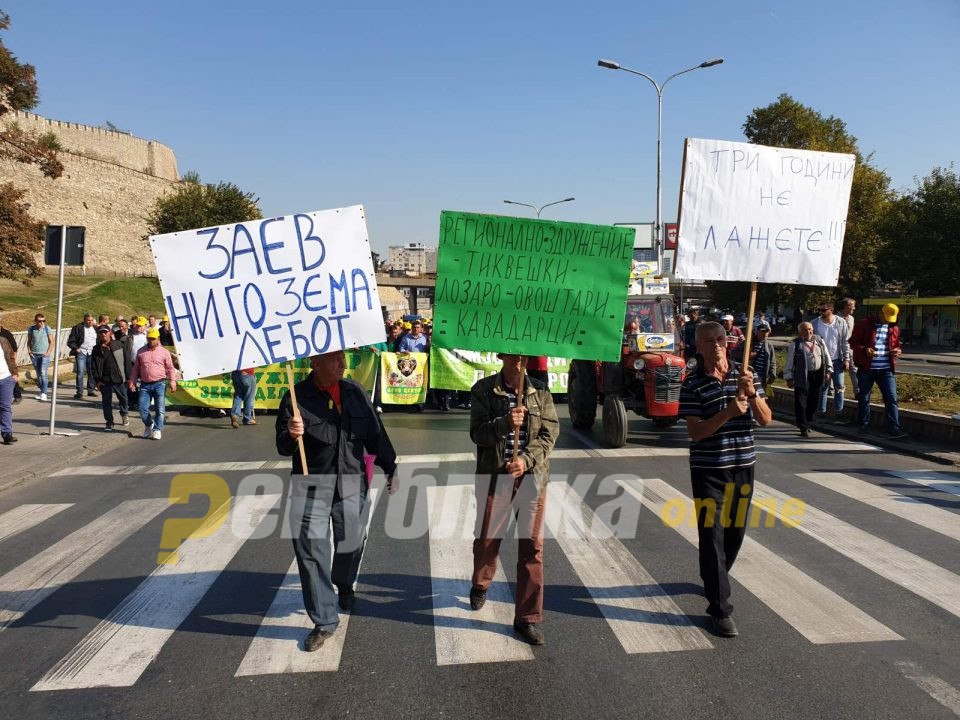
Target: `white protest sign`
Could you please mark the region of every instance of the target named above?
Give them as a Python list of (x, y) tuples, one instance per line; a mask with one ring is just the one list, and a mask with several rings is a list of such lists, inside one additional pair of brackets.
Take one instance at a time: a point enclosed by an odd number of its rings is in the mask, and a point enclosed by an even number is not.
[(833, 286), (837, 284), (850, 193), (855, 165), (855, 155), (790, 149), (716, 140), (686, 139), (677, 258), (675, 277), (685, 279), (727, 280)]
[(191, 379), (384, 341), (384, 326), (362, 205), (305, 213), (149, 237), (184, 379)]

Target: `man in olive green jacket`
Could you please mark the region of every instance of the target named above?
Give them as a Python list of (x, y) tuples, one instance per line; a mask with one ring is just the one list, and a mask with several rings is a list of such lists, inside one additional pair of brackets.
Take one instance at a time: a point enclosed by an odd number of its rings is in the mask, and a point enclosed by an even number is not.
[[(474, 562), (470, 600), (472, 609), (479, 610), (485, 603), (487, 591), (496, 571), (500, 544), (512, 514), (516, 516), (519, 532), (514, 629), (530, 644), (543, 645), (544, 637), (540, 626), (543, 610), (543, 521), (547, 482), (549, 478), (549, 455), (559, 435), (559, 422), (549, 389), (541, 381), (527, 377), (524, 382), (523, 401), (518, 407), (517, 394), (525, 361), (525, 356), (501, 354), (502, 370), (496, 375), (479, 380), (472, 388), (470, 435), (477, 448), (477, 464), (475, 490), (477, 498), (477, 529), (473, 548)], [(515, 442), (518, 446), (517, 459), (513, 460)]]

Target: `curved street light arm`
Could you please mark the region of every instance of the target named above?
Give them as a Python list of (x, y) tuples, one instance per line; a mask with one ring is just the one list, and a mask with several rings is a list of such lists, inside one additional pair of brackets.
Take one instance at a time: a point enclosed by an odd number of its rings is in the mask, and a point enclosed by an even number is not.
[(542, 205), (537, 211), (538, 219), (543, 209), (550, 206), (563, 203), (568, 202), (575, 200), (575, 198), (571, 197)]
[(663, 83), (661, 89), (666, 86), (669, 81), (678, 76), (695, 70), (701, 69), (704, 66), (697, 64), (699, 65), (675, 73), (667, 78)]
[[(509, 200), (502, 201), (506, 204), (511, 204), (523, 206), (530, 208), (536, 212), (538, 212), (537, 208), (533, 205), (525, 203)], [(539, 217), (539, 212), (538, 215)]]
[(652, 83), (656, 90), (659, 96), (662, 92), (662, 87), (651, 77), (645, 73), (621, 66), (619, 69), (645, 78)]

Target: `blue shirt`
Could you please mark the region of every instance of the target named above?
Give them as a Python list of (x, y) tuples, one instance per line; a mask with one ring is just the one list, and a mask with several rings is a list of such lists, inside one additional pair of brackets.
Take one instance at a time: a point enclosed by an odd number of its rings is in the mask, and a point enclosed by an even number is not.
[[(707, 469), (740, 468), (752, 466), (755, 462), (752, 409), (748, 409), (744, 414), (729, 420), (714, 433), (698, 442), (691, 441), (690, 452), (690, 467)], [(720, 412), (737, 397), (740, 368), (737, 363), (730, 363), (730, 368), (722, 383), (712, 375), (707, 375), (701, 367), (686, 377), (681, 389), (679, 409), (679, 417), (697, 417), (705, 421)], [(753, 372), (753, 383), (758, 396), (766, 397), (756, 372)]]
[(765, 381), (767, 374), (768, 363), (769, 361), (765, 345), (765, 343), (760, 342), (756, 348), (756, 354), (753, 361), (753, 365), (756, 375)]
[(421, 336), (416, 337), (412, 335), (405, 335), (400, 341), (397, 348), (397, 352), (426, 352), (428, 345), (428, 337), (424, 334), (419, 335)]
[(891, 369), (890, 358), (887, 346), (889, 325), (885, 323), (876, 326), (876, 339), (874, 347), (876, 354), (873, 358), (870, 366), (871, 370)]

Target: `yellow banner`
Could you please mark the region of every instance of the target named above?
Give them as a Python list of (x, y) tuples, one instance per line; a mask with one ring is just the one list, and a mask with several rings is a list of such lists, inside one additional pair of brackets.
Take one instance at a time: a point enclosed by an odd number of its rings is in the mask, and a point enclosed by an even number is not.
[(428, 353), (397, 353), (383, 352), (381, 356), (381, 403), (388, 404), (408, 405), (426, 403), (428, 380)]
[[(233, 386), (229, 372), (220, 375), (188, 381), (180, 381), (176, 392), (167, 394), (168, 403), (175, 406), (193, 406), (223, 408), (230, 408), (233, 400)], [(283, 394), (288, 390), (286, 370), (280, 363), (256, 369), (255, 375), (257, 380), (255, 407), (260, 410), (277, 409)], [(349, 350), (345, 352), (347, 368), (344, 376), (354, 379), (372, 393), (376, 381), (377, 363), (376, 355), (370, 350)], [(295, 383), (304, 380), (310, 374), (309, 357), (295, 361), (294, 377)]]

